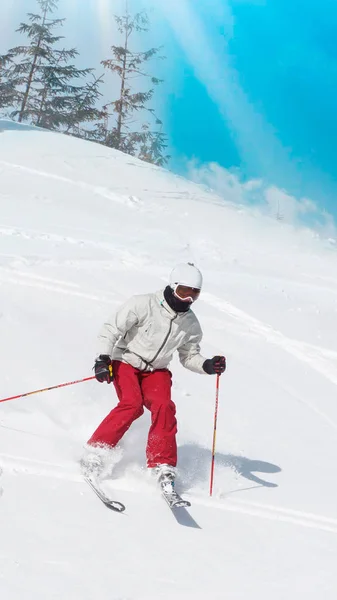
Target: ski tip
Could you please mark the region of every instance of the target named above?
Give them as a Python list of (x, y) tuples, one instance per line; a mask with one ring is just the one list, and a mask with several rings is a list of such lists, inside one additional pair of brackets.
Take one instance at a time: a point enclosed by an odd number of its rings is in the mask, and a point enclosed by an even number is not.
[(191, 503), (189, 501), (185, 501), (179, 501), (173, 504), (172, 507), (173, 508), (184, 508), (191, 507)]
[(119, 512), (124, 512), (126, 509), (125, 505), (121, 504), (123, 503), (112, 501), (110, 501), (105, 503), (107, 507), (111, 509), (112, 510)]
[(173, 494), (167, 494), (163, 493), (162, 495), (165, 500), (171, 509), (174, 508), (187, 508), (191, 506), (191, 503), (187, 500), (185, 500), (175, 493)]
[(108, 497), (101, 488), (99, 484), (95, 478), (89, 476), (85, 476), (84, 479), (95, 493), (97, 496), (103, 503), (106, 507), (117, 512), (121, 513), (125, 511), (126, 509), (125, 505)]

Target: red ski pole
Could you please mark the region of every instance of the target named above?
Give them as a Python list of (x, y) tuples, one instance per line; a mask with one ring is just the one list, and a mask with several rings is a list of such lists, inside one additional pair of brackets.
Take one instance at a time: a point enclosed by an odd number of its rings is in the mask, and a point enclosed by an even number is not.
[(220, 376), (218, 373), (216, 381), (216, 397), (215, 404), (214, 425), (213, 434), (212, 457), (211, 465), (210, 488), (210, 496), (212, 496), (213, 490), (214, 473), (215, 457), (216, 438), (217, 422), (218, 411), (219, 391), (219, 386)]
[(74, 381), (61, 384), (50, 387), (45, 388), (22, 394), (17, 395), (15, 396), (2, 399), (0, 399), (0, 403), (12, 400), (29, 396), (35, 394), (47, 391), (72, 385), (88, 381), (95, 379), (95, 375), (90, 377)]

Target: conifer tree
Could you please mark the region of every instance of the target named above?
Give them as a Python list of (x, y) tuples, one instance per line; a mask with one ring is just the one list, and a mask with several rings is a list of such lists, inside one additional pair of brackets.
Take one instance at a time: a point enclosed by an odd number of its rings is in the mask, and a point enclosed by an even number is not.
[[(154, 94), (154, 87), (163, 81), (152, 76), (145, 70), (145, 65), (153, 58), (164, 58), (159, 55), (161, 48), (152, 48), (146, 51), (135, 51), (130, 48), (131, 37), (138, 32), (147, 32), (149, 28), (149, 20), (145, 12), (138, 13), (133, 16), (129, 13), (127, 3), (126, 4), (125, 15), (115, 17), (118, 29), (122, 37), (122, 44), (112, 46), (112, 58), (102, 61), (103, 66), (119, 77), (120, 81), (119, 98), (107, 104), (102, 108), (105, 116), (104, 123), (99, 125), (96, 131), (96, 136), (104, 144), (130, 154), (135, 155), (142, 159), (162, 166), (170, 158), (164, 154), (167, 145), (165, 136), (162, 130), (162, 122), (156, 117), (153, 109), (148, 105)], [(145, 91), (132, 91), (132, 81), (139, 78), (148, 79), (153, 87)], [(147, 113), (154, 121), (156, 129), (152, 129), (150, 123), (141, 121), (141, 113)], [(108, 127), (111, 115), (114, 119), (115, 123), (112, 128)]]
[[(6, 64), (6, 83), (15, 89), (12, 117), (17, 118), (19, 122), (28, 121), (36, 125), (52, 129), (65, 129), (70, 133), (75, 130), (80, 131), (80, 122), (89, 121), (99, 118), (100, 112), (94, 107), (100, 94), (99, 89), (100, 79), (95, 79), (90, 83), (84, 81), (92, 73), (92, 69), (79, 69), (71, 62), (79, 55), (75, 48), (67, 49), (60, 47), (63, 36), (55, 35), (54, 30), (63, 25), (64, 19), (52, 18), (52, 14), (58, 6), (58, 0), (37, 0), (40, 10), (38, 14), (28, 13), (28, 23), (22, 23), (17, 31), (27, 36), (30, 44), (14, 47), (5, 55), (0, 57), (0, 63)], [(83, 85), (75, 85), (79, 80), (83, 80)]]
[(97, 103), (102, 95), (100, 89), (103, 79), (103, 75), (99, 76), (99, 77), (92, 75), (91, 81), (87, 82), (83, 87), (77, 88), (76, 93), (69, 103), (69, 111), (67, 119), (65, 121), (65, 131), (66, 133), (89, 139), (89, 130), (85, 129), (83, 123), (94, 122), (98, 119), (102, 119), (103, 112), (97, 108)]
[(0, 57), (0, 109), (4, 109), (11, 106), (15, 101), (16, 96), (15, 89), (15, 82), (8, 79), (8, 67), (12, 60), (12, 57), (9, 52), (7, 55)]
[(5, 108), (11, 104), (13, 97), (13, 86), (8, 82), (7, 78), (7, 74), (6, 63), (9, 61), (4, 59), (6, 58), (2, 56), (2, 60), (0, 60), (0, 110)]

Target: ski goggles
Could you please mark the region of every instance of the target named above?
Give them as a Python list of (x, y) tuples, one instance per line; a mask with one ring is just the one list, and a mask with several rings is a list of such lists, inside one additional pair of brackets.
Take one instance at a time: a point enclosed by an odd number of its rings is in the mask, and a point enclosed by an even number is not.
[(187, 286), (181, 284), (177, 284), (174, 289), (174, 295), (179, 299), (186, 302), (191, 302), (191, 303), (197, 300), (200, 294), (201, 289)]

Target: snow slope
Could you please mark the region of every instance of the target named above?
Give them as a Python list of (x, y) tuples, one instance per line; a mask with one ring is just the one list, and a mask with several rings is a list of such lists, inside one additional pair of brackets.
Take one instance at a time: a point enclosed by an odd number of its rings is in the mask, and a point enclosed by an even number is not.
[(0, 404), (0, 487), (0, 597), (5, 600), (79, 599), (84, 600), (200, 600), (206, 598), (235, 600), (336, 599), (337, 489), (335, 470), (337, 427), (336, 385), (337, 381), (337, 256), (310, 231), (297, 230), (225, 201), (190, 182), (115, 151), (94, 144), (0, 121), (0, 357), (1, 371), (0, 398), (92, 375), (97, 333), (105, 317), (132, 294), (163, 288), (171, 269), (177, 261), (193, 260), (204, 271), (205, 288), (195, 308), (204, 328), (203, 354), (208, 357), (223, 351), (228, 357), (228, 370), (221, 382), (214, 498), (208, 496), (215, 388), (215, 379), (190, 373), (174, 360), (174, 398), (178, 407), (180, 488), (192, 502), (191, 510), (172, 514), (155, 489), (144, 467), (148, 413), (135, 423), (125, 437), (118, 454), (114, 480), (109, 483), (128, 510), (122, 515), (108, 512), (81, 480), (78, 465), (83, 443), (116, 401), (112, 387), (93, 381)]

